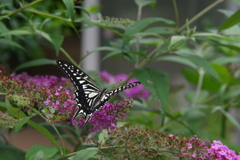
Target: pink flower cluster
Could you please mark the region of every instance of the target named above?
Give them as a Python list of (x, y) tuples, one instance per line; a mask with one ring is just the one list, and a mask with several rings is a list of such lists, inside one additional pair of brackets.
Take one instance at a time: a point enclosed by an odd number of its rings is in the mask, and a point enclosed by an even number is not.
[[(144, 100), (148, 99), (148, 98), (150, 94), (148, 90), (143, 87), (143, 85), (139, 85), (137, 86), (124, 91), (125, 95), (129, 97), (133, 98), (146, 99)], [(101, 71), (99, 75), (102, 80), (107, 83), (120, 83), (118, 82), (123, 81), (127, 79), (128, 75), (126, 74), (121, 74), (114, 76), (110, 75), (108, 72), (104, 71)], [(138, 81), (136, 78), (132, 78), (127, 82), (130, 83)]]

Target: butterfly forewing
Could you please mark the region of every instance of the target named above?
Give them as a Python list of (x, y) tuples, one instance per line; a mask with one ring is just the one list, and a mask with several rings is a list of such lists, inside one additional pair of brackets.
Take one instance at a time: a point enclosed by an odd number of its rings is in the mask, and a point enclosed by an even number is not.
[(89, 76), (81, 70), (70, 63), (60, 60), (56, 62), (57, 63), (61, 69), (69, 78), (72, 82), (76, 89), (75, 93), (74, 91), (75, 99), (76, 101), (79, 108), (79, 109), (75, 115), (74, 118), (80, 113), (80, 110), (83, 110), (82, 114), (86, 115), (85, 114), (84, 112), (88, 113), (87, 114), (91, 112), (90, 109), (92, 102), (97, 95), (101, 90), (100, 90)]
[(106, 102), (114, 95), (125, 90), (136, 86), (142, 83), (139, 82), (129, 83), (110, 91), (105, 90), (107, 89), (100, 90), (96, 85), (92, 79), (85, 73), (83, 71), (76, 67), (72, 64), (68, 62), (60, 60), (58, 60), (57, 63), (58, 65), (61, 69), (70, 79), (74, 85), (76, 89), (74, 93), (76, 102), (77, 102), (77, 106), (79, 107), (78, 111), (76, 112), (73, 118), (75, 118), (80, 114), (84, 115), (86, 120), (85, 122), (88, 122), (91, 118), (93, 113), (99, 109), (99, 108), (103, 107)]

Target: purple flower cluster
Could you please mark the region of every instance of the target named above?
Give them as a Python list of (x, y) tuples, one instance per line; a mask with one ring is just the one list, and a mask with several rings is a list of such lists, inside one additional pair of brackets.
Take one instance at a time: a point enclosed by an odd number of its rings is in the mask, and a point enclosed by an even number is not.
[(12, 73), (13, 78), (17, 80), (21, 80), (23, 82), (28, 82), (26, 81), (32, 82), (39, 86), (52, 87), (57, 85), (61, 85), (66, 84), (67, 81), (69, 81), (68, 79), (63, 77), (59, 78), (55, 76), (51, 76), (47, 75), (44, 76), (36, 75), (32, 77), (30, 76), (25, 72), (21, 73), (23, 74), (17, 74), (19, 75), (13, 74)]
[[(240, 160), (240, 155), (236, 155), (234, 151), (230, 149), (225, 145), (223, 145), (221, 141), (213, 140), (213, 143), (209, 143), (211, 142), (209, 141), (204, 142), (204, 141), (200, 139), (195, 135), (194, 137), (188, 139), (184, 137), (181, 139), (180, 143), (178, 142), (175, 147), (176, 148), (179, 150), (179, 154), (184, 158), (193, 158), (199, 160)], [(176, 141), (180, 141), (178, 137), (171, 134), (169, 136), (170, 141), (172, 142), (178, 140)]]
[[(66, 78), (58, 78), (54, 76), (43, 76), (37, 75), (32, 77), (24, 73), (18, 75), (14, 74), (7, 76), (1, 76), (0, 81), (2, 81), (2, 87), (8, 94), (12, 94), (17, 95), (24, 97), (28, 97), (30, 101), (29, 103), (31, 107), (32, 107), (43, 112), (45, 117), (46, 117), (48, 122), (56, 122), (64, 120), (69, 119), (73, 116), (76, 110), (74, 96), (70, 93), (72, 88), (65, 89), (70, 81)], [(32, 108), (29, 108), (17, 106), (27, 111)]]
[[(65, 89), (67, 85), (70, 81), (65, 78), (58, 78), (54, 76), (41, 76), (37, 75), (32, 77), (24, 73), (18, 75), (14, 74), (8, 76), (0, 77), (0, 81), (4, 81), (3, 84), (10, 94), (12, 93), (17, 94), (30, 98), (31, 102), (30, 106), (34, 107), (35, 102), (37, 102), (39, 108), (47, 119), (47, 121), (51, 123), (55, 123), (67, 120), (71, 121), (73, 125), (80, 125), (80, 127), (83, 127), (85, 120), (82, 118), (75, 120), (71, 120), (72, 118), (78, 108), (76, 106), (76, 101), (74, 100), (74, 96), (71, 92), (72, 88)], [(113, 104), (107, 104), (102, 108), (95, 112), (92, 118), (89, 122), (93, 124), (93, 128), (89, 131), (94, 132), (101, 132), (102, 129), (113, 129), (117, 127), (117, 122), (116, 118), (125, 119), (125, 116), (128, 111), (133, 105), (133, 100), (129, 100), (125, 99), (125, 100), (119, 103)]]
[(223, 145), (221, 141), (217, 141), (215, 139), (211, 145), (210, 149), (208, 149), (208, 153), (209, 157), (214, 158), (216, 160), (240, 160), (240, 155), (236, 155), (234, 151), (230, 149), (225, 145)]
[(11, 116), (7, 113), (2, 113), (4, 112), (0, 111), (0, 127), (3, 128), (13, 128), (17, 126), (21, 120), (22, 119), (17, 119)]
[(75, 107), (76, 100), (75, 102), (73, 94), (70, 93), (70, 89), (69, 91), (61, 86), (60, 87), (56, 87), (53, 89), (51, 93), (49, 93), (47, 98), (43, 103), (48, 106), (49, 106), (47, 112), (45, 113), (47, 113), (55, 116), (50, 116), (48, 119), (48, 121), (52, 122), (52, 121), (56, 123), (56, 122), (64, 120), (71, 119), (71, 116), (72, 118), (74, 114), (77, 109), (76, 105)]
[[(133, 100), (131, 99), (123, 99), (125, 100), (118, 103), (112, 104), (109, 103), (105, 104), (105, 106), (101, 108), (97, 111), (94, 114), (92, 118), (89, 122), (90, 123), (93, 125), (91, 129), (90, 130), (91, 133), (96, 132), (100, 133), (103, 129), (108, 129), (110, 134), (110, 130), (113, 129), (117, 128), (117, 118), (125, 120), (126, 117), (125, 116), (133, 105)], [(72, 124), (75, 125), (76, 125), (78, 124), (82, 129), (85, 121), (83, 118), (78, 119), (80, 120), (72, 120)]]
[[(148, 90), (143, 87), (143, 85), (139, 85), (137, 86), (124, 91), (125, 95), (129, 97), (133, 98), (146, 99), (144, 100), (148, 99), (148, 98), (150, 94)], [(117, 83), (121, 81), (123, 81), (127, 79), (128, 75), (124, 74), (120, 74), (115, 76), (110, 75), (108, 72), (104, 71), (101, 71), (99, 75), (102, 80), (107, 83)], [(130, 83), (138, 81), (136, 78), (132, 78), (127, 82)]]

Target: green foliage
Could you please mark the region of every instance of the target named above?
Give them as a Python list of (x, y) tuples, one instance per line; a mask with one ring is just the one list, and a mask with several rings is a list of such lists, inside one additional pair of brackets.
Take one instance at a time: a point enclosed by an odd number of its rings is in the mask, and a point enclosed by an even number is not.
[[(66, 125), (53, 124), (41, 125), (32, 120), (35, 115), (39, 115), (45, 120), (48, 115), (44, 114), (46, 108), (38, 110), (34, 108), (41, 99), (44, 95), (38, 93), (34, 100), (30, 98), (19, 89), (6, 92), (6, 87), (0, 79), (0, 91), (1, 101), (5, 98), (5, 102), (0, 103), (0, 123), (2, 128), (15, 128), (14, 134), (27, 126), (31, 126), (45, 136), (54, 147), (39, 145), (32, 146), (26, 153), (8, 144), (6, 140), (0, 142), (0, 158), (7, 159), (25, 159), (29, 160), (48, 159), (94, 159), (98, 158), (111, 159), (108, 155), (119, 155), (127, 147), (131, 148), (131, 152), (125, 152), (126, 159), (141, 152), (155, 154), (157, 158), (171, 157), (172, 158), (181, 157), (180, 150), (163, 154), (161, 149), (157, 149), (147, 152), (147, 148), (141, 148), (145, 139), (154, 147), (156, 143), (167, 143), (168, 135), (164, 134), (164, 141), (151, 141), (151, 136), (155, 137), (160, 132), (174, 133), (178, 134), (183, 132), (188, 136), (199, 135), (200, 137), (213, 139), (217, 137), (229, 145), (233, 140), (229, 131), (240, 130), (240, 126), (237, 115), (231, 114), (239, 112), (240, 89), (239, 85), (240, 73), (240, 59), (239, 55), (240, 33), (239, 23), (240, 11), (235, 12), (224, 10), (219, 10), (228, 18), (217, 28), (218, 32), (212, 30), (198, 31), (195, 27), (191, 28), (191, 24), (201, 17), (204, 13), (199, 13), (193, 18), (188, 20), (183, 26), (179, 26), (177, 8), (173, 11), (176, 15), (175, 21), (160, 17), (140, 18), (144, 13), (143, 8), (147, 6), (156, 7), (157, 0), (134, 0), (139, 9), (139, 20), (105, 17), (100, 17), (99, 21), (90, 20), (90, 12), (98, 12), (100, 7), (94, 6), (88, 10), (70, 0), (52, 1), (34, 0), (36, 1), (5, 1), (0, 4), (0, 63), (8, 64), (15, 71), (35, 66), (55, 64), (55, 60), (47, 59), (41, 48), (42, 44), (50, 46), (56, 50), (54, 56), (65, 55), (71, 63), (77, 66), (88, 56), (98, 51), (105, 51), (106, 55), (102, 57), (101, 62), (110, 58), (121, 58), (132, 63), (135, 68), (128, 74), (128, 79), (135, 77), (152, 94), (148, 100), (136, 100), (132, 111), (127, 119), (143, 128), (149, 127), (154, 131), (126, 128), (119, 129), (119, 132), (115, 131), (115, 135), (106, 135), (107, 131), (96, 135), (92, 134), (91, 145), (85, 145), (89, 140), (88, 124), (85, 128), (78, 128), (74, 129)], [(81, 31), (92, 27), (99, 27), (114, 33), (118, 35), (118, 39), (113, 39), (108, 46), (102, 46), (91, 51), (77, 63), (72, 57), (61, 47), (65, 37), (73, 30), (75, 34), (79, 35)], [(176, 95), (182, 89), (180, 82), (175, 86), (170, 84), (170, 79), (168, 73), (156, 68), (149, 67), (151, 63), (159, 64), (164, 61), (182, 65), (181, 74), (192, 87), (184, 93), (185, 106), (178, 105), (179, 100)], [(127, 132), (136, 134), (135, 141), (128, 141)], [(64, 145), (64, 140), (74, 147), (73, 152)], [(218, 5), (220, 1), (206, 8), (205, 13)], [(78, 23), (85, 23), (86, 27), (79, 29), (74, 25)], [(11, 59), (17, 59), (17, 63), (21, 63), (16, 68)], [(123, 137), (115, 137), (119, 134), (127, 139), (119, 140)], [(139, 147), (134, 151), (134, 143)], [(239, 0), (235, 0), (236, 4), (240, 4)], [(2, 140), (7, 139), (1, 134)], [(0, 75), (4, 71), (0, 68)], [(29, 112), (23, 112), (27, 108)], [(236, 151), (240, 148), (235, 146)], [(77, 11), (82, 11), (79, 15)], [(148, 137), (143, 137), (151, 133)], [(130, 142), (131, 146), (126, 145)]]
[(45, 146), (41, 145), (35, 145), (30, 148), (29, 149), (26, 154), (25, 159), (27, 160), (31, 160), (40, 159), (38, 160), (45, 158), (43, 159), (48, 159), (53, 157), (56, 153), (57, 155), (58, 150), (56, 148), (52, 147)]

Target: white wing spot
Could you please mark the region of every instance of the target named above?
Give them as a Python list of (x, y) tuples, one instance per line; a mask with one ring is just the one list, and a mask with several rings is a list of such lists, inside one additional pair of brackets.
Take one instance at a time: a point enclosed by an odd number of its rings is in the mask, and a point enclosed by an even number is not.
[(80, 82), (79, 80), (80, 84), (82, 84), (86, 81), (80, 80)]
[(90, 98), (94, 97), (99, 94), (95, 92), (92, 93), (91, 93), (87, 96)]

